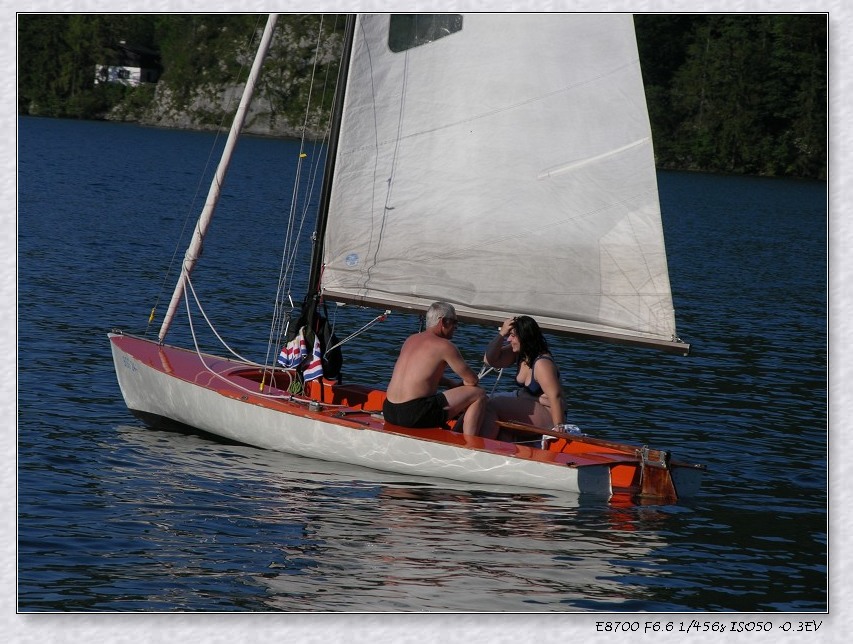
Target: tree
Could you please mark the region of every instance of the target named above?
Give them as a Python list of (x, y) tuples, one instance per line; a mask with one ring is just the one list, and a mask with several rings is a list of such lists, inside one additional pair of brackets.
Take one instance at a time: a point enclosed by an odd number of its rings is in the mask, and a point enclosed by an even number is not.
[[(827, 19), (825, 14), (639, 14), (634, 19), (658, 166), (664, 168), (826, 178)], [(266, 17), (257, 15), (121, 14), (18, 14), (18, 109), (20, 114), (99, 119), (120, 107), (130, 120), (167, 95), (174, 109), (187, 109), (193, 99), (206, 92), (213, 98), (243, 82)], [(261, 93), (275, 118), (300, 128), (307, 104), (312, 107), (311, 125), (316, 128), (328, 115), (336, 74), (340, 37), (328, 39), (325, 49), (315, 52), (319, 22), (327, 34), (339, 35), (345, 22), (336, 16), (286, 14), (279, 18), (278, 34), (266, 64)], [(163, 69), (161, 83), (170, 90), (157, 98), (152, 89), (93, 83), (95, 65), (116, 62), (115, 46), (122, 41), (159, 50)], [(225, 108), (191, 114), (195, 124), (220, 123)]]
[[(654, 30), (656, 16), (646, 16), (638, 21), (638, 39), (648, 39), (640, 46), (659, 167), (757, 174), (826, 177), (826, 17), (822, 15), (730, 15), (664, 17), (662, 36)], [(670, 49), (683, 54), (669, 58), (650, 47), (649, 42), (668, 41)]]

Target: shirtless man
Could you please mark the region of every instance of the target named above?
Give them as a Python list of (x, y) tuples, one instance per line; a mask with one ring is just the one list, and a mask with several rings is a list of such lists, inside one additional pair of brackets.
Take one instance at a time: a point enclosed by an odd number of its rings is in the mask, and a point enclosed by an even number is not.
[[(426, 330), (409, 337), (404, 343), (394, 369), (387, 391), (387, 397), (383, 409), (385, 420), (390, 423), (413, 428), (437, 427), (467, 410), (463, 431), (464, 435), (476, 435), (480, 429), (488, 395), (478, 385), (478, 378), (465, 362), (456, 346), (450, 341), (458, 323), (453, 305), (442, 302), (434, 302), (426, 312)], [(448, 367), (461, 378), (461, 382), (455, 382), (443, 377), (444, 371)], [(440, 385), (450, 388), (444, 392), (437, 392)]]

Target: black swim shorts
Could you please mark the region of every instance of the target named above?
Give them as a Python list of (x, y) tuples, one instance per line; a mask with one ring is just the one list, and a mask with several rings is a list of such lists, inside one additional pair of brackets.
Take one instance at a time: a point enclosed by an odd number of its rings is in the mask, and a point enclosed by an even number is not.
[(411, 428), (418, 428), (441, 427), (448, 419), (446, 407), (448, 403), (444, 393), (438, 393), (432, 396), (416, 399), (402, 403), (393, 403), (387, 400), (383, 404), (383, 413), (385, 421), (393, 424)]

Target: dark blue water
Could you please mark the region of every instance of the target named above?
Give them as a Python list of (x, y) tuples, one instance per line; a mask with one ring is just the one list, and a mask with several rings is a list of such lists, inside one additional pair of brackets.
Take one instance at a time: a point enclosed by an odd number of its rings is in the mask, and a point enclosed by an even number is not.
[[(113, 327), (144, 332), (151, 307), (160, 297), (160, 317), (175, 277), (163, 279), (188, 213), (194, 217), (208, 188), (200, 178), (214, 142), (213, 136), (124, 125), (24, 118), (19, 120), (18, 307), (18, 610), (23, 611), (285, 611), (810, 612), (827, 610), (827, 194), (822, 183), (661, 172), (660, 188), (679, 334), (695, 348), (687, 359), (636, 349), (551, 338), (563, 371), (574, 422), (593, 435), (669, 448), (682, 460), (705, 463), (709, 470), (698, 498), (675, 506), (620, 507), (571, 495), (475, 488), (448, 482), (390, 475), (148, 429), (127, 412), (115, 381), (106, 334)], [(288, 180), (297, 150), (293, 142), (252, 138), (242, 141), (195, 282), (220, 332), (245, 356), (263, 360), (290, 192)], [(416, 329), (417, 320), (395, 317), (344, 349), (350, 379), (386, 383), (400, 339)], [(476, 365), (490, 330), (468, 325), (456, 335), (470, 364)], [(339, 328), (362, 323), (375, 313), (344, 308), (338, 315)], [(168, 339), (182, 344), (188, 337), (181, 323)]]

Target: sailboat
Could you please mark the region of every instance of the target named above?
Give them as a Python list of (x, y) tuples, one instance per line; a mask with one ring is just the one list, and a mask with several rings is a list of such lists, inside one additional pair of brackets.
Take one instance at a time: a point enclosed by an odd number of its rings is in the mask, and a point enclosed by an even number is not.
[(632, 17), (618, 14), (478, 14), (362, 15), (348, 17), (307, 289), (298, 321), (289, 320), (282, 364), (272, 365), (167, 345), (164, 338), (187, 289), (236, 141), (276, 23), (275, 15), (269, 18), (219, 166), (157, 339), (112, 330), (109, 336), (119, 386), (129, 411), (151, 424), (176, 423), (256, 447), (391, 472), (480, 484), (556, 490), (606, 497), (621, 495), (663, 503), (696, 495), (705, 467), (675, 460), (668, 451), (610, 441), (565, 431), (514, 424), (511, 428), (532, 442), (509, 442), (465, 435), (450, 428), (410, 429), (386, 423), (382, 416), (383, 388), (341, 378), (324, 315), (327, 302), (421, 315), (436, 300), (451, 302), (462, 320), (490, 326), (521, 313), (534, 317), (543, 329), (552, 333), (687, 354), (689, 347), (676, 334), (657, 188), (652, 144)]

